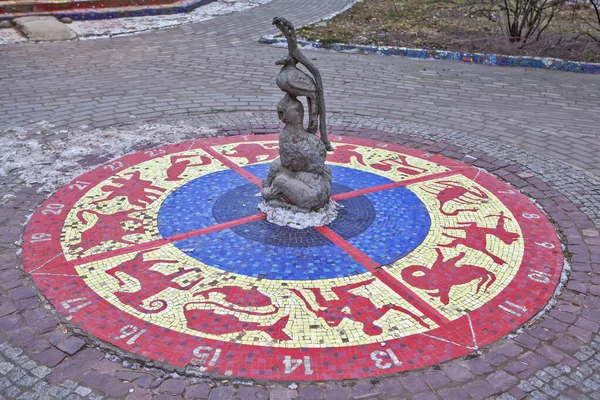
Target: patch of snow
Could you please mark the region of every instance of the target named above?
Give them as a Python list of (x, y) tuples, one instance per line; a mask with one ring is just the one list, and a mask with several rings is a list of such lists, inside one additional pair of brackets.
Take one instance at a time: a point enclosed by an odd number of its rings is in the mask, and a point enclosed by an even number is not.
[(265, 4), (272, 0), (218, 0), (200, 7), (188, 13), (123, 18), (85, 21), (75, 21), (68, 26), (76, 32), (81, 39), (92, 39), (115, 36), (132, 34), (147, 31), (167, 28), (189, 23), (205, 21), (223, 15), (241, 11)]
[[(242, 11), (267, 3), (273, 0), (218, 0), (195, 9), (187, 13), (183, 13), (163, 15), (94, 20), (74, 21), (67, 26), (76, 32), (80, 40), (108, 38), (114, 36), (129, 35), (148, 31), (173, 27), (185, 24), (209, 20), (219, 16)], [(0, 29), (0, 44), (6, 44), (22, 42), (27, 42), (26, 38), (21, 35), (14, 29)]]
[(113, 160), (133, 151), (132, 148), (148, 148), (170, 143), (176, 143), (195, 138), (214, 136), (217, 131), (194, 121), (179, 121), (172, 123), (144, 123), (100, 129), (76, 130), (62, 131), (60, 140), (46, 140), (46, 136), (20, 127), (13, 127), (6, 129), (0, 129), (0, 177), (6, 177), (15, 182), (19, 181), (28, 186), (39, 185), (39, 191), (52, 192), (90, 169), (83, 160), (91, 155), (95, 158)]
[(0, 44), (17, 43), (21, 42), (25, 42), (28, 40), (23, 36), (16, 30), (12, 28), (7, 28), (9, 29), (0, 29)]

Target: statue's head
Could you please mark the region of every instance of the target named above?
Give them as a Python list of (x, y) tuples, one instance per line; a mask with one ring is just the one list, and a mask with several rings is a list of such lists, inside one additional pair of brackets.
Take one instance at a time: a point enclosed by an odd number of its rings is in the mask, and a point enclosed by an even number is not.
[(287, 37), (296, 35), (295, 34), (295, 29), (292, 23), (290, 22), (286, 19), (282, 17), (275, 17), (273, 20), (273, 25), (274, 25)]
[(303, 105), (300, 101), (295, 98), (291, 96), (286, 94), (283, 99), (279, 103), (277, 109), (279, 118), (283, 123), (291, 125), (295, 125), (303, 123), (304, 112)]
[(287, 56), (286, 56), (276, 61), (275, 65), (296, 65), (297, 63), (297, 59), (296, 61), (293, 57)]

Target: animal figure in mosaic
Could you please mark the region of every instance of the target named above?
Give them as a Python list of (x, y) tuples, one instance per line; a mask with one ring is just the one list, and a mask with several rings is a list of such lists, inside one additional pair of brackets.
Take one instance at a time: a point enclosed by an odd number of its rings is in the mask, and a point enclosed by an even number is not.
[(459, 182), (448, 180), (440, 180), (424, 188), (425, 191), (436, 196), (437, 199), (440, 203), (439, 210), (443, 215), (450, 216), (455, 216), (462, 212), (474, 212), (478, 211), (478, 208), (458, 208), (452, 211), (446, 211), (445, 208), (446, 204), (454, 202), (454, 203), (462, 205), (477, 205), (488, 201), (489, 197), (480, 188), (475, 188), (469, 189), (463, 186)]
[[(137, 211), (132, 209), (129, 210), (119, 211), (112, 214), (103, 214), (93, 210), (81, 210), (77, 212), (76, 216), (82, 224), (87, 225), (88, 223), (89, 214), (96, 216), (96, 222), (81, 233), (81, 237), (79, 242), (73, 244), (73, 248), (82, 248), (78, 252), (83, 253), (95, 247), (112, 241), (121, 243), (132, 244), (136, 243), (135, 240), (127, 239), (125, 236), (145, 233), (145, 229), (142, 223), (142, 219), (131, 215)], [(123, 223), (135, 223), (137, 227), (130, 229), (124, 229)]]
[[(151, 269), (155, 264), (174, 264), (178, 262), (174, 260), (145, 260), (143, 255), (155, 249), (151, 249), (140, 252), (132, 259), (122, 263), (105, 271), (106, 274), (118, 280), (120, 288), (126, 286), (127, 282), (122, 279), (117, 273), (123, 273), (139, 282), (139, 289), (133, 292), (127, 291), (118, 291), (114, 293), (121, 303), (132, 307), (141, 312), (153, 314), (158, 313), (166, 309), (168, 305), (166, 299), (152, 299), (153, 298), (167, 289), (184, 290), (189, 290), (205, 278), (199, 277), (181, 284), (173, 280), (194, 271), (200, 271), (200, 268), (188, 269), (181, 268), (177, 271), (167, 274)], [(144, 301), (152, 298), (148, 304), (149, 308), (144, 305)]]
[(428, 294), (433, 297), (439, 297), (441, 302), (446, 305), (450, 302), (449, 293), (453, 286), (465, 284), (477, 279), (481, 279), (477, 286), (476, 293), (479, 293), (481, 288), (485, 283), (485, 292), (496, 281), (496, 275), (481, 267), (465, 264), (459, 267), (455, 264), (462, 259), (466, 253), (462, 252), (457, 256), (444, 261), (444, 257), (440, 248), (436, 248), (437, 256), (436, 260), (430, 269), (421, 265), (411, 265), (403, 269), (401, 273), (403, 280), (414, 287), (429, 291), (434, 291)]
[(188, 328), (205, 333), (219, 335), (248, 331), (259, 331), (264, 332), (276, 340), (288, 340), (292, 339), (283, 331), (289, 319), (288, 315), (281, 317), (274, 323), (270, 325), (265, 325), (259, 322), (245, 321), (234, 314), (245, 315), (250, 319), (254, 319), (258, 316), (265, 317), (276, 316), (280, 308), (273, 304), (270, 298), (254, 288), (246, 290), (236, 286), (227, 286), (219, 288), (212, 288), (194, 294), (194, 297), (200, 297), (204, 300), (190, 302), (184, 305), (184, 314), (186, 318)]
[(133, 206), (145, 207), (150, 204), (159, 197), (166, 189), (153, 185), (152, 181), (140, 179), (141, 172), (139, 171), (124, 175), (129, 177), (121, 177), (113, 180), (113, 182), (122, 186), (106, 185), (102, 187), (102, 191), (111, 193), (106, 197), (92, 202), (89, 204), (97, 204), (97, 203), (109, 201), (118, 197), (126, 197), (129, 203)]
[(394, 310), (408, 315), (414, 319), (422, 326), (427, 328), (431, 327), (423, 319), (410, 311), (398, 305), (388, 304), (378, 308), (374, 304), (369, 298), (352, 294), (351, 290), (371, 284), (376, 278), (361, 282), (331, 288), (332, 292), (337, 296), (337, 299), (331, 300), (326, 299), (322, 294), (320, 288), (309, 288), (315, 298), (320, 309), (314, 309), (304, 294), (299, 289), (289, 289), (302, 300), (308, 309), (318, 317), (324, 319), (329, 326), (336, 327), (346, 318), (363, 324), (363, 332), (370, 336), (375, 336), (379, 335), (383, 332), (382, 328), (373, 323), (380, 319), (390, 310)]
[(276, 159), (279, 153), (278, 150), (278, 144), (274, 143), (240, 143), (229, 152), (225, 152), (222, 154), (228, 157), (245, 158), (248, 164), (252, 164), (261, 161), (268, 161)]
[(373, 168), (381, 171), (388, 172), (395, 168), (396, 171), (405, 174), (413, 176), (421, 174), (427, 172), (426, 168), (411, 165), (408, 161), (406, 156), (398, 154), (392, 159), (387, 159), (381, 160), (378, 162), (369, 165)]
[(397, 153), (393, 159), (386, 159), (380, 160), (374, 163), (367, 163), (363, 155), (357, 151), (357, 146), (353, 145), (338, 145), (336, 148), (335, 154), (331, 156), (330, 161), (348, 164), (352, 162), (353, 160), (361, 165), (368, 166), (381, 171), (388, 172), (395, 168), (397, 172), (412, 176), (421, 174), (427, 172), (426, 168), (416, 166), (411, 164), (406, 156)]
[(490, 215), (485, 218), (499, 217), (496, 227), (492, 228), (482, 227), (475, 222), (459, 222), (457, 227), (444, 227), (444, 229), (453, 230), (459, 230), (464, 231), (466, 237), (457, 237), (444, 232), (442, 235), (452, 239), (451, 243), (443, 244), (439, 244), (440, 247), (454, 248), (459, 245), (463, 245), (470, 248), (481, 252), (487, 255), (497, 264), (503, 265), (507, 262), (486, 249), (488, 241), (487, 236), (491, 235), (499, 239), (505, 244), (510, 245), (520, 238), (520, 234), (507, 231), (504, 225), (504, 221), (511, 218), (505, 216), (503, 212), (498, 215)]
[(181, 175), (185, 172), (188, 167), (202, 166), (211, 164), (212, 160), (210, 157), (204, 156), (200, 156), (200, 163), (191, 164), (190, 158), (196, 157), (196, 155), (179, 155), (170, 157), (171, 165), (166, 171), (167, 177), (166, 181), (177, 181), (182, 180)]
[[(327, 151), (334, 150), (327, 136), (326, 127), (326, 112), (322, 78), (320, 72), (300, 50), (297, 43), (297, 38), (294, 26), (289, 21), (282, 17), (274, 17), (273, 24), (283, 33), (287, 40), (289, 56), (277, 62), (278, 65), (283, 65), (282, 69), (277, 79), (277, 83), (280, 88), (289, 95), (295, 97), (302, 96), (306, 96), (309, 106), (309, 122), (307, 131), (313, 133), (317, 131), (317, 116), (318, 118), (318, 126), (322, 141)], [(314, 80), (307, 74), (299, 70), (296, 66), (299, 62), (313, 75)]]

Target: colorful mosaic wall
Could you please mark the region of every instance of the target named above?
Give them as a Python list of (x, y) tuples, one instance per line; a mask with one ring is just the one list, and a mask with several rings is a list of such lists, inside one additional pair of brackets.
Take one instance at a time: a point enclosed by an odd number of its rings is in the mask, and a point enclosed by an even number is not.
[[(570, 61), (553, 58), (546, 58), (522, 56), (512, 56), (495, 54), (465, 53), (439, 50), (419, 49), (389, 46), (375, 46), (344, 44), (338, 43), (325, 45), (321, 43), (302, 40), (298, 40), (299, 45), (317, 48), (325, 48), (337, 51), (357, 51), (379, 54), (389, 56), (402, 56), (420, 59), (432, 59), (463, 62), (496, 66), (513, 67), (522, 67), (586, 73), (595, 74), (600, 74), (600, 64)], [(260, 43), (271, 44), (286, 43), (286, 38), (265, 37), (260, 38)]]
[(52, 15), (58, 18), (67, 17), (76, 20), (105, 19), (127, 17), (181, 13), (189, 12), (200, 6), (213, 2), (215, 0), (84, 0), (80, 1), (68, 0), (0, 0), (0, 20), (9, 20), (13, 18), (32, 15)]

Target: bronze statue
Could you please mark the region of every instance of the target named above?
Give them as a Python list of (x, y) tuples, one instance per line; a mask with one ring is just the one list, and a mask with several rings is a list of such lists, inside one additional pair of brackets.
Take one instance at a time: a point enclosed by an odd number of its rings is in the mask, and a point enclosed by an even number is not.
[[(286, 94), (277, 107), (279, 118), (285, 125), (279, 139), (279, 157), (272, 162), (268, 176), (263, 182), (261, 194), (265, 201), (259, 205), (259, 209), (267, 214), (267, 219), (271, 222), (300, 229), (308, 227), (326, 225), (332, 222), (337, 214), (337, 204), (330, 199), (332, 180), (331, 170), (325, 165), (327, 151), (333, 149), (328, 139), (326, 131), (325, 109), (321, 77), (318, 70), (298, 49), (293, 25), (283, 18), (278, 17), (272, 22), (287, 36), (289, 55), (276, 63), (283, 66), (277, 78), (277, 84)], [(309, 109), (309, 117), (308, 128), (304, 126), (304, 106), (296, 97), (306, 96)], [(306, 67), (313, 77), (297, 68), (298, 62)], [(313, 134), (320, 130), (320, 139)]]
[[(318, 70), (298, 48), (297, 39), (294, 26), (283, 17), (274, 17), (273, 24), (283, 33), (287, 40), (289, 56), (277, 62), (278, 65), (284, 65), (277, 79), (278, 86), (285, 92), (294, 97), (303, 96), (307, 97), (309, 108), (309, 121), (308, 132), (316, 132), (317, 123), (321, 138), (327, 150), (332, 152), (333, 148), (328, 139), (326, 129), (326, 111), (323, 90), (323, 85), (321, 76)], [(313, 75), (314, 80), (307, 74), (301, 71), (296, 67), (297, 63), (302, 64)]]

